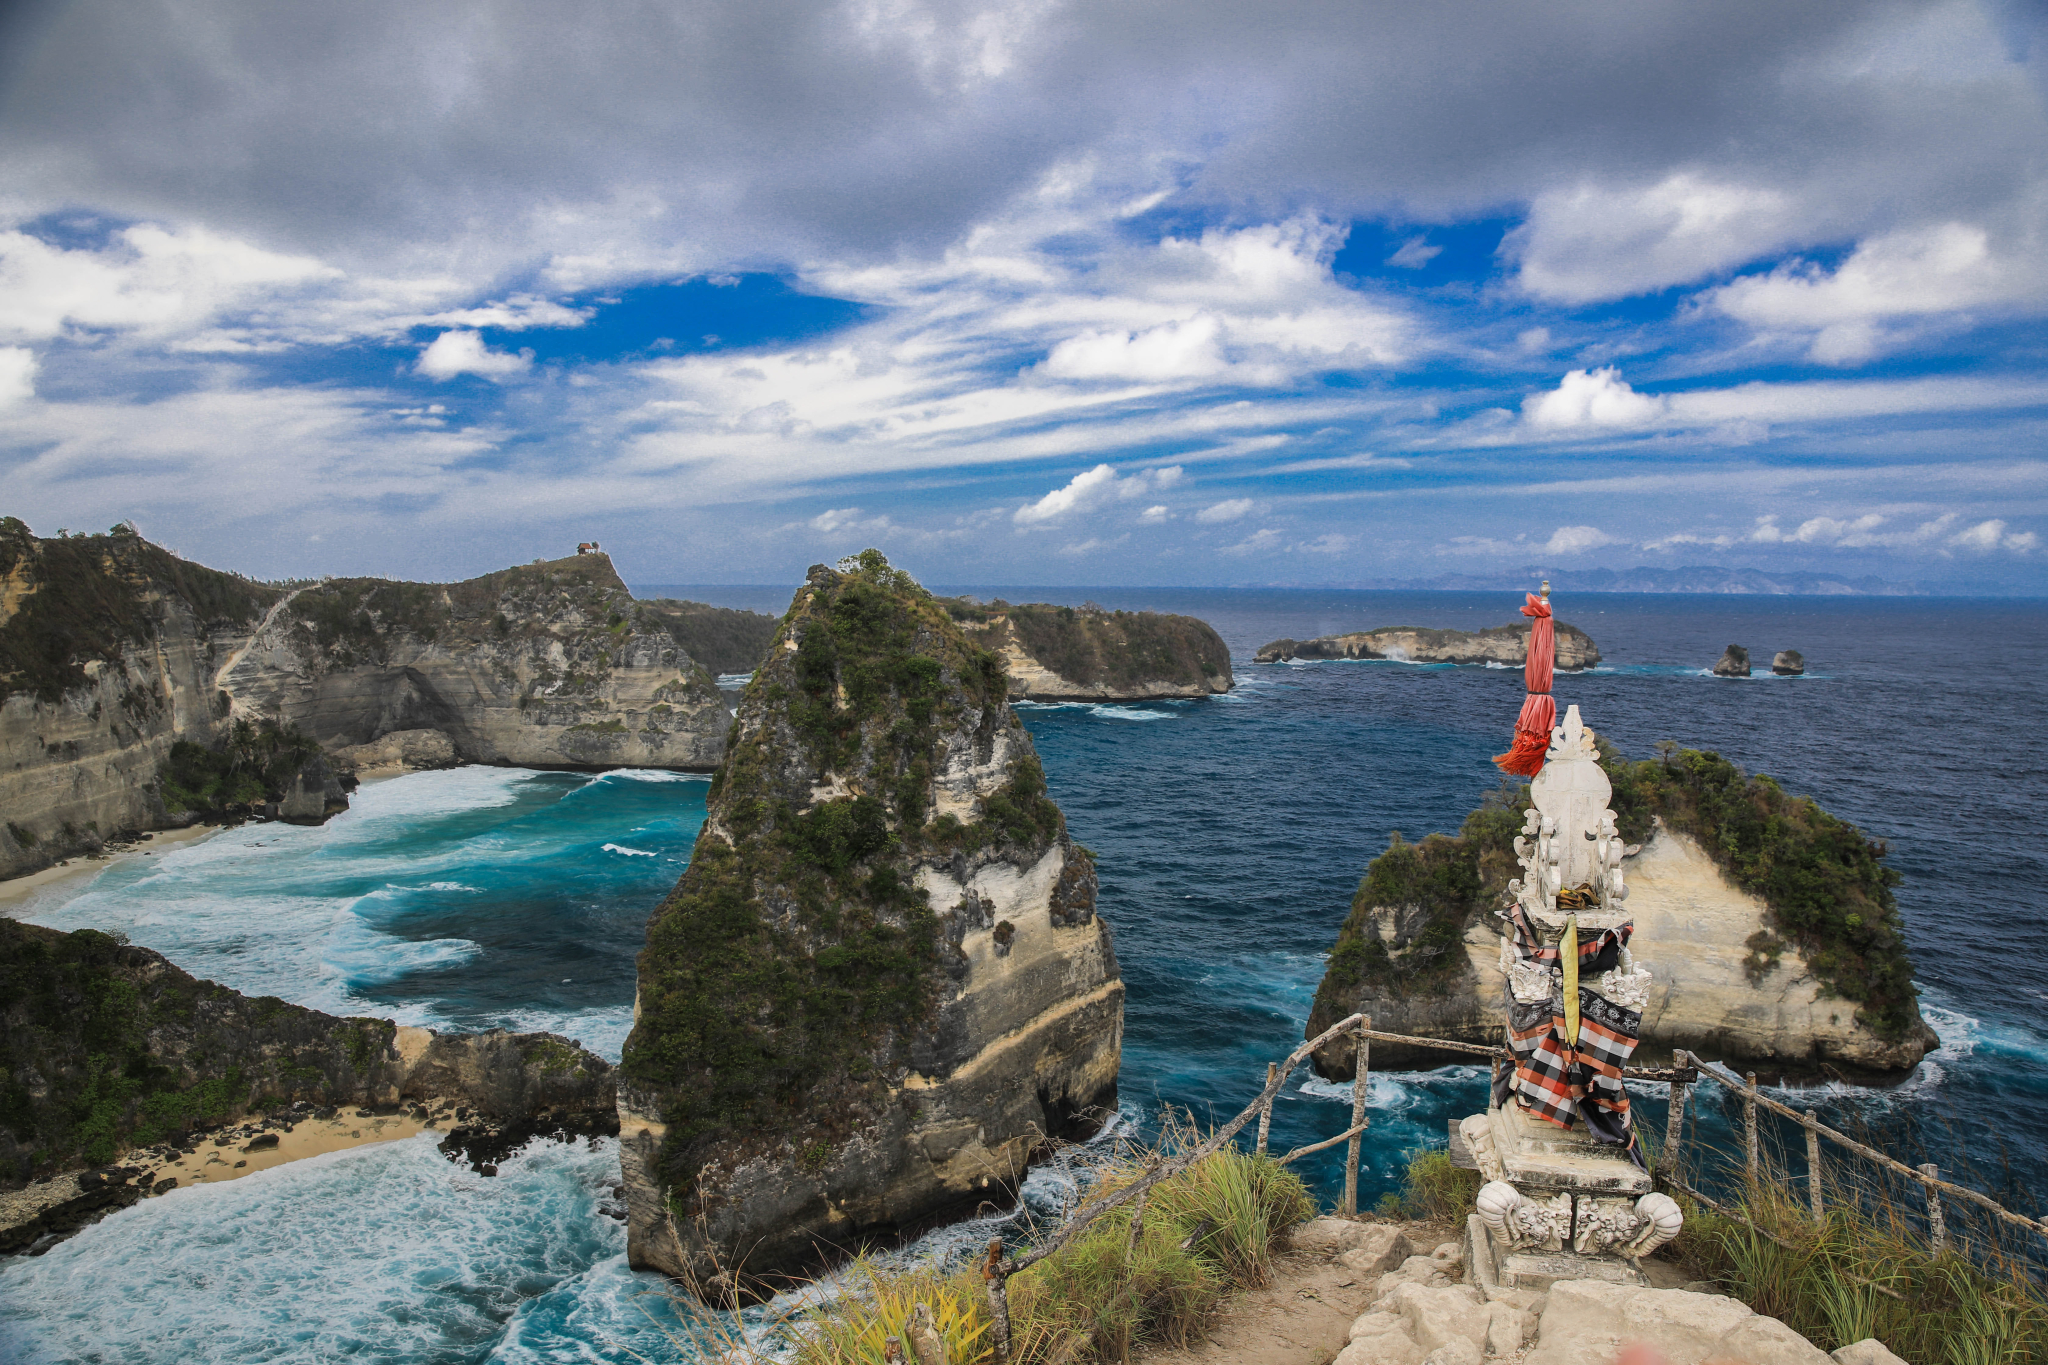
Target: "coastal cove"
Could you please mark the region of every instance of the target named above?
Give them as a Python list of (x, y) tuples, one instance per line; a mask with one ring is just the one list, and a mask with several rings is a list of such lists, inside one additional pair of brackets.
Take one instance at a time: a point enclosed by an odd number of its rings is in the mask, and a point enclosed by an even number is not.
[[(1177, 612), (1209, 620), (1230, 645), (1238, 687), (1208, 701), (1021, 705), (1072, 834), (1100, 857), (1101, 900), (1128, 986), (1121, 1107), (1138, 1124), (1164, 1102), (1220, 1117), (1248, 1096), (1264, 1063), (1297, 1041), (1327, 951), (1361, 872), (1395, 828), (1409, 838), (1455, 827), (1487, 790), (1520, 694), (1518, 671), (1377, 661), (1249, 663), (1259, 644), (1402, 623), (1477, 630), (1509, 619), (1508, 595), (975, 589), (977, 595)], [(1768, 773), (1889, 843), (1923, 1001), (1944, 1045), (1897, 1091), (1814, 1089), (1800, 1099), (1924, 1148), (1948, 1170), (1966, 1153), (1995, 1190), (2002, 1157), (2022, 1171), (2048, 1159), (2048, 1129), (2024, 1127), (2048, 1084), (2036, 1028), (2041, 983), (2000, 963), (2041, 961), (2048, 944), (2027, 900), (2045, 870), (2029, 816), (2048, 805), (2048, 755), (2033, 729), (2048, 633), (2033, 603), (1584, 597), (1568, 607), (1605, 656), (1599, 669), (1560, 680), (1559, 692), (1634, 758), (1668, 737)], [(675, 882), (703, 813), (704, 781), (661, 773), (568, 774), (467, 767), (365, 786), (352, 810), (320, 829), (254, 824), (50, 887), (7, 911), (51, 926), (122, 931), (201, 977), (325, 1009), (452, 1027), (551, 1028), (615, 1058), (631, 1018), (632, 961), (649, 910)], [(0, 1342), (25, 1359), (67, 1358), (97, 1303), (130, 1316), (117, 1360), (351, 1358), (402, 1362), (540, 1359), (573, 1339), (588, 1358), (629, 1360), (603, 1341), (658, 1346), (636, 1304), (652, 1282), (622, 1269), (622, 1239), (596, 1209), (617, 1159), (607, 1145), (539, 1144), (496, 1185), (449, 1165), (418, 1139), (285, 1166), (216, 1190), (178, 1192), (119, 1214), (40, 1259), (0, 1264)], [(1366, 1199), (1391, 1188), (1407, 1149), (1442, 1138), (1445, 1119), (1476, 1106), (1482, 1081), (1473, 1067), (1373, 1077)], [(94, 1295), (145, 1295), (150, 1280), (118, 1290), (110, 1267), (139, 1258), (170, 1284), (177, 1265), (209, 1257), (245, 1259), (199, 1284), (162, 1323)], [(1349, 1088), (1310, 1081), (1290, 1089), (1275, 1115), (1276, 1144), (1314, 1141), (1340, 1130)], [(1759, 656), (1798, 647), (1809, 662), (1805, 677), (1716, 680), (1705, 674), (1730, 639)], [(229, 1308), (231, 1297), (295, 1294), (307, 1338), (258, 1351), (262, 1309)], [(696, 587), (665, 594), (779, 613), (789, 597)], [(352, 1287), (323, 1289), (287, 1265), (325, 1255)], [(351, 1258), (335, 1238), (393, 1243), (386, 1265)], [(450, 1230), (438, 1252), (393, 1220), (424, 1218)], [(61, 1320), (31, 1306), (53, 1292), (83, 1296)], [(394, 1302), (416, 1306), (405, 1333), (376, 1330)], [(335, 1229), (311, 1221), (338, 1199), (346, 1212)], [(1328, 1199), (1334, 1158), (1314, 1173)], [(249, 1329), (208, 1333), (224, 1317)]]

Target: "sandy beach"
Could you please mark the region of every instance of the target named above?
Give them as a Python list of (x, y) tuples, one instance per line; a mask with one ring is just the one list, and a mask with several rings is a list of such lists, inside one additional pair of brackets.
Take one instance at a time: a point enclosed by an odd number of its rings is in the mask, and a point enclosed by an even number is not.
[(151, 857), (168, 849), (201, 841), (220, 832), (221, 826), (196, 825), (186, 828), (154, 832), (138, 845), (112, 852), (76, 856), (56, 865), (23, 876), (0, 881), (0, 914), (13, 913), (11, 909), (71, 880), (87, 880), (125, 860)]
[[(179, 1155), (167, 1160), (153, 1160), (149, 1148), (122, 1156), (123, 1165), (145, 1167), (148, 1173), (133, 1180), (137, 1186), (149, 1191), (166, 1179), (177, 1179), (179, 1189), (197, 1184), (218, 1184), (294, 1161), (345, 1149), (405, 1139), (427, 1130), (451, 1127), (450, 1107), (437, 1107), (433, 1117), (420, 1118), (411, 1112), (375, 1116), (364, 1110), (345, 1109), (333, 1119), (308, 1118), (292, 1123), (254, 1123), (197, 1138), (190, 1155)], [(276, 1137), (275, 1145), (251, 1146), (252, 1139)]]

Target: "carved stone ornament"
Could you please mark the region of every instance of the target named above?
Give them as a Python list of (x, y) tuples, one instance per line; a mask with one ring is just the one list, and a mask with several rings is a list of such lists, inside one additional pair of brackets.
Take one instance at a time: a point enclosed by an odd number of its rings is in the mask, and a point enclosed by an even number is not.
[(1601, 975), (1598, 993), (1615, 1005), (1640, 1013), (1648, 1006), (1653, 975), (1646, 967), (1638, 965), (1632, 970), (1612, 970)]
[(1638, 1214), (1632, 1201), (1625, 1199), (1603, 1198), (1581, 1195), (1577, 1200), (1573, 1247), (1580, 1255), (1599, 1255), (1615, 1251), (1632, 1242), (1643, 1229), (1645, 1220)]
[(1609, 805), (1613, 787), (1599, 763), (1594, 733), (1585, 727), (1577, 705), (1572, 705), (1554, 732), (1544, 766), (1531, 783), (1532, 806), (1513, 845), (1524, 874), (1511, 888), (1538, 930), (1548, 935), (1562, 927), (1556, 899), (1562, 889), (1591, 885), (1598, 897), (1599, 910), (1580, 913), (1580, 926), (1597, 931), (1621, 922), (1620, 904), (1628, 894), (1620, 865), (1627, 852)]
[(1505, 1169), (1494, 1143), (1490, 1117), (1485, 1114), (1471, 1115), (1459, 1122), (1459, 1133), (1467, 1145), (1482, 1176), (1488, 1181), (1505, 1181)]
[(1558, 1193), (1545, 1201), (1524, 1197), (1507, 1219), (1510, 1244), (1516, 1249), (1562, 1250), (1573, 1226), (1573, 1196), (1568, 1193)]
[(1555, 970), (1537, 963), (1516, 959), (1507, 968), (1507, 979), (1510, 992), (1518, 1003), (1530, 1004), (1548, 1001), (1556, 997), (1561, 990), (1561, 975)]

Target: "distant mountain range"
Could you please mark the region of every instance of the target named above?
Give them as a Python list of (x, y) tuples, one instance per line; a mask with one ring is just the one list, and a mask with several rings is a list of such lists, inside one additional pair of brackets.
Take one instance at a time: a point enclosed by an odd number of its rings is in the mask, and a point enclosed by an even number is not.
[(1426, 579), (1388, 580), (1355, 585), (1376, 588), (1444, 591), (1493, 590), (1530, 587), (1546, 576), (1558, 590), (1586, 592), (1670, 593), (1750, 595), (1899, 596), (1923, 595), (1931, 590), (1918, 584), (1894, 582), (1869, 576), (1850, 578), (1838, 574), (1725, 568), (1720, 566), (1688, 566), (1672, 568), (1641, 566), (1626, 570), (1601, 569), (1547, 570), (1537, 565), (1486, 574), (1450, 574)]

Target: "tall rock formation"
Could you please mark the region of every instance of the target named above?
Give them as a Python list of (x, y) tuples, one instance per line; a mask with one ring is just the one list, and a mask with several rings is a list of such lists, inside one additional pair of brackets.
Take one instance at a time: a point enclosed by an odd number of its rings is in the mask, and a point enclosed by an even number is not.
[[(1531, 627), (1526, 621), (1471, 632), (1417, 627), (1390, 627), (1299, 641), (1282, 638), (1258, 649), (1254, 662), (1269, 663), (1298, 659), (1384, 659), (1423, 663), (1494, 663), (1520, 667), (1525, 663)], [(1555, 626), (1555, 667), (1562, 672), (1590, 668), (1602, 661), (1597, 645), (1580, 628), (1558, 621)]]
[[(1746, 777), (1716, 754), (1680, 750), (1663, 759), (1631, 764), (1609, 751), (1603, 757), (1622, 834), (1634, 848), (1623, 864), (1630, 893), (1625, 905), (1654, 971), (1653, 993), (1641, 1016), (1641, 1059), (1683, 1048), (1774, 1074), (1909, 1072), (1938, 1040), (1920, 1016), (1884, 849), (1810, 801), (1786, 796), (1769, 777)], [(1512, 845), (1527, 800), (1491, 802), (1469, 816), (1458, 836), (1395, 844), (1371, 864), (1336, 941), (1308, 1023), (1308, 1037), (1355, 1011), (1372, 1015), (1376, 1030), (1494, 1045), (1501, 1042), (1500, 907), (1508, 879), (1518, 873)], [(1375, 1065), (1440, 1065), (1444, 1054), (1376, 1042)], [(1316, 1057), (1322, 1073), (1348, 1079), (1353, 1063), (1346, 1047)]]
[(1027, 733), (1008, 704), (1002, 660), (969, 641), (941, 605), (873, 550), (834, 569), (814, 567), (746, 691), (688, 871), (652, 919), (640, 964), (635, 1026), (625, 1048), (619, 1104), (632, 1264), (692, 1278), (715, 1294), (747, 1293), (953, 1208), (1007, 1199), (1042, 1140), (1090, 1131), (1114, 1105), (1124, 994), (1107, 929), (1096, 916), (1093, 858), (1069, 839)]
[[(413, 757), (434, 763), (482, 762), (564, 768), (644, 766), (710, 771), (721, 757), (730, 719), (714, 682), (678, 638), (706, 626), (673, 603), (654, 610), (635, 602), (605, 556), (589, 555), (527, 565), (448, 586), (350, 578), (288, 588), (258, 583), (181, 560), (123, 527), (107, 535), (38, 538), (17, 518), (0, 519), (0, 873), (3, 877), (33, 870), (127, 832), (168, 827), (194, 818), (160, 781), (179, 742), (223, 751), (240, 722), (283, 722), (310, 734), (343, 762)], [(313, 754), (302, 773), (269, 773), (282, 817), (316, 822), (342, 807), (341, 789)]]

